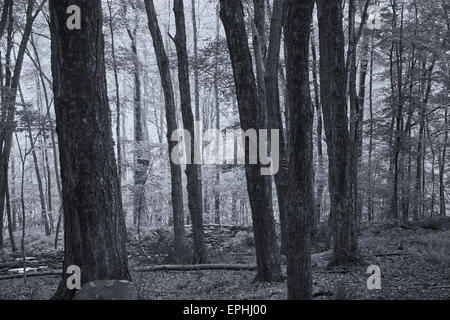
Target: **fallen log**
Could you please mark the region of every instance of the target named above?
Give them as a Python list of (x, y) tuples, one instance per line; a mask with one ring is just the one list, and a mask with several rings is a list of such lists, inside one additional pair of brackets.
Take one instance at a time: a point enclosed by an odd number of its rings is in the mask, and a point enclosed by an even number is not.
[[(47, 271), (43, 272), (26, 273), (26, 278), (34, 277), (49, 276), (56, 276), (56, 275), (60, 276), (62, 275), (62, 271)], [(24, 278), (24, 275), (22, 274), (11, 274), (13, 275), (8, 275), (0, 276), (0, 281), (2, 280), (6, 280), (15, 279)]]
[(374, 254), (375, 257), (379, 257), (396, 256), (402, 256), (406, 255), (405, 253), (401, 252), (395, 252), (391, 253), (384, 253)]
[(212, 270), (221, 270), (244, 271), (253, 271), (257, 269), (256, 265), (229, 264), (201, 264), (197, 265), (156, 265), (139, 268), (134, 269), (134, 271), (139, 272), (144, 272), (165, 271), (189, 271)]
[[(136, 272), (146, 272), (169, 271), (191, 271), (214, 270), (244, 271), (254, 271), (257, 269), (256, 265), (227, 264), (205, 264), (201, 265), (155, 265), (137, 268), (130, 270)], [(27, 273), (26, 277), (28, 278), (32, 277), (49, 276), (61, 275), (63, 271), (46, 271), (44, 272), (39, 272)], [(0, 276), (0, 281), (3, 280), (16, 279), (23, 278), (23, 274), (14, 274), (8, 275)]]

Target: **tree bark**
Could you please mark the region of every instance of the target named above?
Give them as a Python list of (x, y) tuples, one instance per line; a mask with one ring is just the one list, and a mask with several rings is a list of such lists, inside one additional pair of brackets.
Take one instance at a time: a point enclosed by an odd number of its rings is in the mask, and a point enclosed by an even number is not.
[(287, 262), (287, 276), (288, 298), (292, 300), (307, 299), (312, 299), (311, 256), (310, 250), (311, 238), (311, 231), (314, 219), (315, 204), (314, 199), (314, 190), (313, 145), (312, 136), (314, 112), (310, 94), (309, 81), (309, 43), (311, 31), (312, 15), (314, 4), (313, 0), (305, 1), (287, 0), (287, 25), (285, 31), (285, 38), (287, 50), (287, 62), (286, 66), (288, 97), (291, 118), (290, 125), (292, 152), (290, 156), (288, 191), (288, 227)]
[[(225, 29), (232, 65), (237, 95), (241, 126), (242, 130), (253, 129), (257, 130), (263, 128), (258, 120), (262, 110), (257, 98), (258, 95), (245, 26), (243, 7), (241, 1), (221, 0), (220, 16)], [(260, 175), (261, 163), (251, 164), (247, 163), (245, 167), (246, 171), (247, 185), (252, 215), (255, 240), (257, 263), (258, 267), (256, 279), (263, 281), (281, 281), (280, 256), (277, 241), (273, 212), (271, 188), (271, 177)], [(249, 148), (247, 143), (245, 153), (247, 160), (249, 155)]]
[(111, 34), (111, 51), (113, 63), (114, 79), (116, 99), (116, 131), (117, 159), (118, 173), (121, 183), (122, 175), (122, 167), (121, 132), (120, 128), (121, 122), (121, 114), (120, 93), (117, 63), (115, 49), (115, 37), (113, 25), (113, 18), (111, 1), (108, 0), (107, 3), (108, 7), (109, 19), (109, 30)]
[[(190, 133), (191, 139), (190, 150), (195, 150), (195, 140), (196, 134), (194, 127), (194, 120), (192, 111), (189, 75), (189, 65), (187, 52), (185, 24), (184, 7), (183, 0), (174, 0), (174, 7), (176, 30), (176, 34), (173, 40), (175, 44), (178, 58), (178, 75), (180, 94), (180, 100), (184, 129)], [(206, 247), (204, 241), (203, 218), (202, 184), (199, 178), (199, 165), (195, 163), (195, 152), (191, 152), (190, 158), (186, 166), (188, 201), (188, 205), (192, 223), (193, 233), (194, 257), (194, 263), (199, 264), (207, 263), (207, 258)]]
[[(74, 2), (66, 0), (51, 0), (49, 4), (51, 37), (53, 86), (58, 137), (59, 141), (64, 214), (65, 245), (64, 270), (71, 265), (78, 265), (81, 269), (81, 283), (105, 279), (130, 280), (126, 249), (126, 230), (116, 161), (114, 157), (114, 143), (112, 138), (111, 115), (108, 103), (104, 57), (104, 40), (102, 28), (102, 9), (100, 0), (80, 0), (75, 3), (81, 8), (81, 30), (70, 30), (66, 27), (67, 7)], [(52, 299), (71, 299), (75, 293), (66, 287), (67, 274), (63, 278)]]
[(317, 185), (316, 204), (316, 208), (315, 227), (317, 227), (320, 223), (322, 212), (323, 193), (325, 188), (325, 173), (322, 141), (323, 137), (323, 127), (322, 108), (320, 99), (320, 95), (318, 75), (317, 50), (316, 47), (314, 31), (312, 29), (311, 36), (311, 43), (312, 65), (312, 69), (314, 92), (314, 104), (316, 109), (317, 119), (317, 126), (316, 130), (317, 140), (317, 149), (319, 168), (318, 172), (316, 176)]
[[(217, 4), (216, 27), (216, 37), (215, 60), (215, 64), (214, 89), (215, 111), (215, 129), (220, 133), (220, 112), (219, 89), (218, 84), (219, 68), (219, 58), (220, 30), (219, 3)], [(220, 225), (221, 221), (220, 210), (220, 183), (221, 169), (221, 165), (217, 165), (215, 169), (214, 199), (215, 217), (215, 223)], [(216, 138), (222, 138), (221, 136)]]
[(336, 1), (318, 0), (319, 37), (320, 41), (320, 66), (321, 96), (329, 162), (329, 188), (331, 205), (330, 216), (332, 220), (334, 245), (332, 258), (330, 262), (330, 266), (346, 264), (354, 260), (356, 254), (353, 250), (352, 227), (354, 214), (351, 198), (350, 167), (351, 142), (348, 129), (348, 123), (346, 97), (346, 78), (344, 52), (344, 36), (342, 22), (342, 9), (340, 3)]
[(275, 129), (279, 130), (280, 140), (279, 156), (280, 160), (280, 166), (279, 171), (274, 177), (280, 215), (281, 239), (281, 253), (285, 255), (287, 246), (287, 201), (288, 163), (287, 144), (285, 132), (282, 119), (282, 112), (280, 102), (280, 95), (278, 79), (279, 72), (282, 29), (282, 20), (283, 16), (284, 0), (274, 0), (270, 28), (269, 43), (264, 76), (265, 84), (265, 89), (267, 109), (267, 125), (268, 129)]
[[(171, 134), (177, 129), (177, 125), (175, 112), (175, 101), (169, 65), (169, 61), (166, 53), (154, 6), (153, 0), (145, 0), (145, 4), (148, 20), (148, 24), (151, 34), (162, 85), (165, 102), (167, 129), (167, 135), (169, 158), (177, 142), (171, 141)], [(183, 207), (182, 184), (181, 168), (172, 161), (169, 160), (171, 173), (171, 191), (173, 218), (174, 234), (174, 250), (176, 255), (181, 253), (185, 245), (185, 225)]]
[(135, 159), (133, 175), (134, 182), (133, 197), (133, 222), (134, 226), (138, 226), (138, 234), (139, 232), (142, 219), (147, 217), (148, 213), (148, 209), (145, 192), (145, 185), (147, 181), (149, 164), (144, 131), (145, 131), (144, 127), (146, 124), (143, 120), (144, 116), (142, 107), (141, 86), (140, 65), (139, 61), (137, 43), (137, 30), (138, 26), (137, 17), (137, 12), (135, 12), (135, 25), (132, 31), (127, 25), (127, 32), (131, 41), (131, 49), (133, 64), (134, 94), (133, 117), (134, 115), (134, 161)]

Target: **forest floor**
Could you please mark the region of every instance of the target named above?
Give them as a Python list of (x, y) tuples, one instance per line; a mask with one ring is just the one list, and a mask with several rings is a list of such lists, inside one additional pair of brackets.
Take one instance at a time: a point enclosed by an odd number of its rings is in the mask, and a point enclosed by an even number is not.
[[(432, 222), (412, 225), (407, 228), (380, 224), (362, 227), (359, 243), (361, 255), (361, 262), (350, 267), (338, 269), (328, 269), (327, 264), (331, 251), (313, 254), (313, 282), (315, 299), (381, 299), (385, 300), (406, 299), (450, 299), (450, 221), (438, 223)], [(166, 253), (170, 248), (170, 230), (144, 230), (140, 239), (134, 236), (134, 232), (129, 232), (128, 254), (131, 273), (141, 298), (153, 300), (178, 299), (194, 300), (201, 299), (240, 300), (244, 299), (253, 300), (286, 299), (286, 282), (269, 284), (254, 282), (255, 271), (170, 271), (140, 272), (132, 271), (137, 268), (151, 265), (174, 263)], [(206, 240), (211, 263), (255, 264), (253, 240), (250, 232), (244, 228), (209, 226), (206, 230)], [(28, 277), (25, 284), (23, 278), (0, 280), (0, 299), (25, 300), (48, 299), (56, 289), (60, 276)], [(61, 249), (57, 250), (52, 249), (52, 237), (30, 236), (26, 246), (35, 259), (29, 261), (36, 266), (47, 266), (50, 270), (60, 268), (63, 255)], [(366, 273), (368, 265), (378, 265), (381, 270), (381, 290), (367, 290), (367, 280), (370, 275)], [(18, 257), (5, 249), (0, 255), (0, 276), (8, 273), (8, 268), (16, 266)]]

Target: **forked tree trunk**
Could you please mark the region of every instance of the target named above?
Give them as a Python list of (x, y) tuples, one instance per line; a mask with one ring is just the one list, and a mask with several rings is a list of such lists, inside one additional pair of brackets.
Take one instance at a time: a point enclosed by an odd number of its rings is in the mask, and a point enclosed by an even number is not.
[[(192, 110), (190, 91), (189, 68), (186, 39), (184, 8), (183, 0), (174, 0), (174, 7), (176, 30), (176, 35), (173, 40), (175, 44), (178, 58), (178, 75), (180, 95), (180, 102), (184, 129), (188, 131), (191, 137), (190, 146), (186, 146), (192, 151), (195, 150), (195, 141), (197, 132), (194, 128), (194, 120)], [(191, 156), (186, 166), (188, 205), (192, 223), (193, 235), (194, 257), (194, 263), (202, 264), (207, 262), (207, 258), (206, 247), (204, 241), (203, 218), (202, 184), (199, 178), (199, 164), (195, 164), (195, 152), (191, 152)]]
[[(131, 280), (128, 268), (126, 248), (126, 230), (116, 162), (114, 155), (114, 143), (112, 138), (111, 113), (108, 103), (104, 55), (104, 41), (102, 27), (102, 9), (100, 0), (51, 0), (49, 4), (52, 56), (52, 68), (57, 128), (59, 142), (64, 214), (65, 246), (64, 271), (72, 264), (81, 267), (81, 283), (104, 279)], [(81, 8), (81, 30), (69, 30), (66, 25), (66, 9), (74, 3)], [(67, 274), (64, 274), (57, 291), (52, 299), (71, 299), (75, 293), (66, 287)]]
[(318, 0), (319, 37), (320, 41), (320, 70), (321, 96), (329, 162), (329, 187), (331, 207), (330, 216), (333, 227), (333, 236), (334, 242), (333, 255), (330, 265), (338, 265), (345, 264), (353, 260), (355, 254), (352, 250), (352, 227), (354, 212), (351, 200), (350, 165), (350, 138), (348, 128), (348, 123), (346, 99), (346, 80), (344, 50), (344, 38), (341, 6), (339, 1)]
[[(242, 130), (246, 131), (250, 129), (263, 129), (258, 120), (262, 110), (257, 98), (258, 95), (245, 26), (243, 7), (241, 1), (231, 0), (221, 0), (220, 16), (225, 29), (232, 65), (237, 95), (241, 126)], [(271, 177), (261, 175), (261, 163), (251, 164), (246, 161), (246, 170), (247, 185), (252, 215), (255, 240), (257, 264), (257, 280), (266, 281), (281, 281), (280, 256), (275, 229), (271, 189)], [(246, 160), (249, 158), (249, 147), (247, 143), (245, 149)]]
[[(165, 102), (167, 129), (168, 152), (170, 156), (177, 143), (171, 140), (171, 135), (177, 128), (174, 94), (169, 66), (169, 61), (165, 49), (154, 6), (153, 0), (145, 0), (145, 4), (149, 29), (151, 34), (162, 85)], [(171, 173), (171, 193), (173, 217), (174, 235), (174, 250), (176, 255), (181, 253), (185, 245), (185, 225), (183, 207), (182, 184), (181, 168), (172, 161), (169, 160)]]

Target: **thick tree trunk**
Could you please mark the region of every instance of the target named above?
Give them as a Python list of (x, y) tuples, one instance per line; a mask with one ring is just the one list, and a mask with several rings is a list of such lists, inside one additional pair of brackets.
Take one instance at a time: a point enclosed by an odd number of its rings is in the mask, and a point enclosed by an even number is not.
[[(194, 127), (194, 120), (192, 111), (189, 75), (189, 66), (187, 50), (184, 9), (183, 0), (174, 0), (174, 7), (176, 30), (176, 35), (174, 41), (176, 48), (178, 60), (178, 75), (180, 94), (180, 100), (184, 129), (190, 133), (191, 141), (190, 150), (195, 150), (196, 131)], [(191, 152), (191, 156), (186, 166), (188, 205), (192, 223), (194, 252), (194, 263), (202, 264), (207, 262), (207, 255), (204, 241), (203, 218), (202, 184), (199, 178), (199, 165), (195, 163), (195, 152)]]
[[(169, 66), (169, 61), (165, 49), (154, 6), (153, 0), (145, 0), (145, 4), (148, 20), (148, 24), (151, 34), (162, 85), (165, 102), (167, 129), (168, 152), (170, 157), (177, 142), (171, 140), (171, 135), (177, 128), (174, 94)], [(185, 245), (185, 225), (183, 207), (182, 184), (181, 168), (172, 161), (169, 160), (171, 173), (171, 193), (173, 217), (174, 235), (174, 247), (175, 255), (180, 255)]]
[[(104, 41), (102, 27), (102, 9), (100, 0), (80, 0), (75, 2), (81, 9), (81, 30), (77, 31), (70, 30), (66, 27), (67, 9), (74, 1), (58, 0), (51, 0), (49, 4), (52, 53), (52, 68), (57, 128), (59, 141), (64, 213), (65, 247), (64, 270), (72, 264), (81, 267), (81, 280), (82, 284), (95, 280), (109, 279), (130, 280), (126, 249), (126, 233), (116, 161), (114, 157), (114, 143), (112, 138), (111, 117), (107, 95), (104, 55)], [(74, 293), (66, 287), (66, 273), (52, 299), (71, 299)]]
[[(251, 129), (264, 129), (258, 121), (262, 106), (258, 102), (258, 95), (245, 26), (243, 7), (241, 1), (221, 0), (220, 16), (225, 29), (232, 65), (237, 96), (241, 127), (245, 131)], [(256, 279), (263, 281), (281, 281), (280, 256), (277, 241), (273, 211), (271, 188), (271, 177), (261, 175), (261, 163), (256, 164), (245, 164), (246, 171), (247, 185), (252, 215), (255, 240), (257, 263), (258, 267)], [(247, 143), (245, 153), (247, 161), (249, 156), (249, 148)]]
[(326, 137), (328, 147), (329, 169), (329, 186), (331, 206), (330, 217), (332, 219), (334, 244), (333, 255), (330, 265), (341, 265), (352, 261), (355, 257), (352, 227), (354, 216), (354, 212), (351, 199), (350, 166), (351, 142), (348, 129), (348, 123), (346, 97), (346, 79), (344, 53), (344, 36), (342, 22), (342, 9), (340, 3), (336, 1), (318, 0), (319, 37), (320, 41), (320, 64), (321, 96)]
[(285, 31), (285, 38), (287, 50), (287, 62), (286, 67), (290, 114), (290, 125), (292, 152), (290, 158), (288, 197), (288, 227), (287, 264), (287, 277), (288, 299), (312, 299), (311, 259), (310, 248), (312, 226), (314, 219), (314, 183), (313, 146), (312, 135), (314, 115), (314, 111), (311, 100), (309, 84), (309, 51), (310, 29), (314, 4), (313, 0), (303, 1), (287, 0), (287, 25)]

